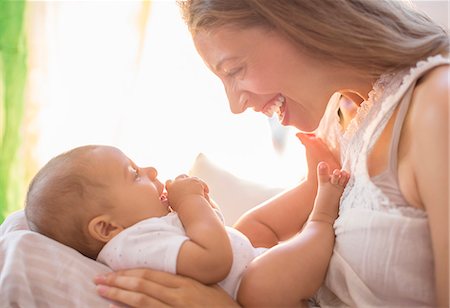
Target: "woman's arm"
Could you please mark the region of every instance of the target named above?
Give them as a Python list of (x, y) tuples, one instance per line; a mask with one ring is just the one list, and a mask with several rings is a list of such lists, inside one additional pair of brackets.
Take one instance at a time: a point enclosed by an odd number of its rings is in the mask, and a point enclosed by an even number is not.
[(411, 159), (419, 201), (426, 211), (428, 215), (434, 258), (436, 283), (437, 303), (438, 307), (449, 307), (449, 200), (449, 117), (449, 82), (450, 66), (442, 66), (430, 72), (416, 88), (413, 99), (413, 106), (410, 112), (408, 130), (411, 134)]
[(276, 245), (281, 241), (288, 239), (300, 231), (303, 225), (306, 221), (312, 208), (314, 198), (317, 188), (314, 184), (308, 181), (304, 180), (297, 186), (287, 191), (282, 193), (271, 199), (250, 210), (240, 217), (233, 227), (240, 231), (248, 237), (254, 247), (271, 247)]
[(300, 184), (293, 188), (280, 194), (245, 213), (236, 223), (234, 227), (246, 235), (255, 247), (272, 247), (280, 242), (288, 239), (299, 232), (308, 218), (311, 211), (317, 190), (317, 183), (316, 166), (321, 161), (326, 161), (329, 165), (331, 170), (340, 168), (339, 164), (336, 159), (323, 142), (313, 135), (303, 134), (297, 134), (300, 140), (305, 146), (308, 169), (312, 171), (307, 173), (307, 177)]

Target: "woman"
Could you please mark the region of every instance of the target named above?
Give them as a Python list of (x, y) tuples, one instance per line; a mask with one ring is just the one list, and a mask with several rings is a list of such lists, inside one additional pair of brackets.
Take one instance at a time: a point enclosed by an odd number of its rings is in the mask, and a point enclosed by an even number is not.
[[(329, 146), (352, 176), (341, 201), (340, 216), (335, 224), (336, 244), (324, 284), (316, 297), (321, 306), (449, 306), (448, 257), (448, 154), (449, 40), (444, 30), (412, 8), (398, 1), (336, 0), (308, 1), (277, 0), (187, 0), (179, 3), (197, 49), (206, 64), (223, 82), (233, 113), (240, 113), (249, 108), (268, 114), (277, 111), (282, 124), (293, 126), (305, 132), (315, 131)], [(235, 304), (218, 287), (207, 287), (188, 279), (151, 271), (133, 270), (97, 278), (101, 295), (133, 306), (160, 305), (211, 306)], [(235, 226), (257, 244), (264, 227), (249, 225), (250, 217), (260, 219), (262, 223), (277, 225), (278, 241), (287, 238), (299, 231), (307, 217), (315, 190), (311, 181), (307, 180), (292, 190), (245, 215)], [(274, 206), (279, 207), (279, 215), (266, 218), (265, 212)], [(292, 219), (294, 206), (298, 214)]]

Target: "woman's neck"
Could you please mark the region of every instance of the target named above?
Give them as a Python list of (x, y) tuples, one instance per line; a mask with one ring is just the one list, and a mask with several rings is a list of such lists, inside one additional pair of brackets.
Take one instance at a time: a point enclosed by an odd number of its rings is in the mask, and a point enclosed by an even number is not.
[(363, 101), (367, 99), (362, 97), (357, 93), (353, 92), (341, 92), (342, 96), (343, 96), (355, 103), (355, 104), (359, 106)]
[(349, 76), (342, 78), (341, 80), (346, 82), (345, 86), (341, 86), (339, 91), (342, 95), (351, 100), (358, 106), (364, 101), (368, 100), (369, 92), (372, 91), (374, 83), (376, 82), (376, 79), (365, 76), (357, 75), (353, 76), (349, 75)]

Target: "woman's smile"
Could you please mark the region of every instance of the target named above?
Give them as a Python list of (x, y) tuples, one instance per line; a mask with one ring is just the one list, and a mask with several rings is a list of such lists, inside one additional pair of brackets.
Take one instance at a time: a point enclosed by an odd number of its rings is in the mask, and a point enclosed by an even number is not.
[(262, 112), (269, 117), (272, 117), (276, 112), (280, 117), (281, 113), (281, 108), (283, 105), (285, 101), (285, 100), (284, 96), (280, 95), (278, 95), (278, 96), (271, 100), (263, 106), (262, 110), (260, 111)]

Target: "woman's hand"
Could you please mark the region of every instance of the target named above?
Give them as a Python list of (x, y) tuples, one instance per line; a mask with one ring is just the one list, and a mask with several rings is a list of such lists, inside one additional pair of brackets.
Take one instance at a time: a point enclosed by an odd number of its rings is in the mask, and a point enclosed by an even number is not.
[(322, 161), (328, 163), (330, 170), (339, 169), (341, 168), (340, 164), (338, 160), (330, 150), (326, 144), (321, 139), (317, 137), (313, 134), (301, 133), (297, 133), (296, 135), (305, 147), (305, 152), (307, 161), (308, 169), (308, 181), (312, 181), (315, 185), (317, 181), (316, 175), (316, 171), (318, 163)]
[(97, 291), (101, 296), (114, 301), (118, 303), (127, 305), (131, 307), (222, 307), (240, 307), (227, 293), (217, 286), (206, 286), (192, 279), (163, 272), (146, 269), (131, 269), (106, 274), (102, 276), (97, 276), (94, 281), (97, 285)]

